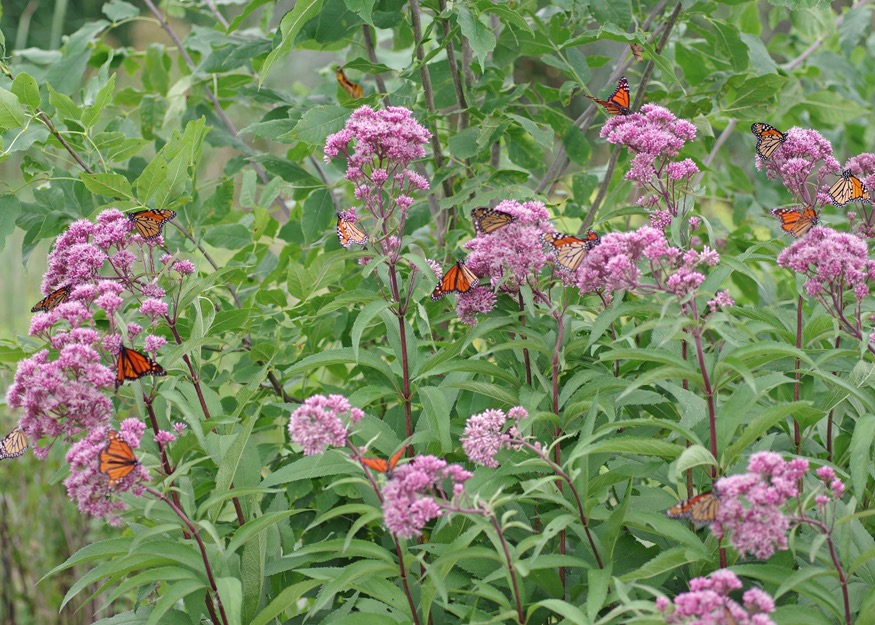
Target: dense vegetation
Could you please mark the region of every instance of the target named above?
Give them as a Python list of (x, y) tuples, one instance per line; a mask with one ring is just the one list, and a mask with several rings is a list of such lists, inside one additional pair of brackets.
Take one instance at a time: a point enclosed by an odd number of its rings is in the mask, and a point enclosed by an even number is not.
[[(18, 326), (34, 306), (28, 331), (1, 340), (6, 405), (0, 460), (4, 486), (0, 502), (0, 621), (11, 624), (504, 623), (794, 625), (875, 624), (875, 542), (872, 535), (875, 342), (874, 156), (865, 150), (873, 141), (872, 8), (805, 1), (667, 2), (320, 0), (135, 4), (119, 0), (76, 12), (59, 0), (51, 19), (34, 3), (6, 5), (0, 108), (5, 189), (0, 197), (0, 249), (22, 253), (6, 280)], [(66, 11), (75, 12), (75, 31), (60, 39)], [(10, 293), (22, 273), (30, 286)]]

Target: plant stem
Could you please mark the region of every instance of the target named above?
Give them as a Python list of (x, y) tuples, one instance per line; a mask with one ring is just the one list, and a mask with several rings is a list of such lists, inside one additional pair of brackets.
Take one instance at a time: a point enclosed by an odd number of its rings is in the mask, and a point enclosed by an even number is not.
[[(803, 318), (803, 299), (801, 295), (797, 298), (797, 311), (796, 346), (797, 350), (801, 350), (802, 346)], [(801, 363), (800, 358), (797, 356), (794, 361), (795, 369), (795, 378), (793, 394), (794, 403), (800, 401), (801, 373), (800, 369)], [(794, 419), (794, 444), (797, 455), (800, 453), (801, 441), (801, 429), (798, 420)]]
[[(834, 413), (834, 406), (830, 411), (828, 417), (826, 440), (826, 447), (828, 455), (828, 461), (832, 463), (833, 457), (833, 435)], [(841, 340), (840, 333), (836, 337), (834, 347), (836, 351), (840, 348)]]
[[(562, 436), (562, 430), (558, 422), (559, 416), (559, 389), (558, 385), (559, 377), (559, 362), (564, 334), (564, 309), (557, 317), (557, 333), (552, 360), (552, 405), (553, 411), (557, 418), (557, 422), (554, 434), (556, 440)], [(566, 540), (567, 536), (564, 529), (559, 532), (559, 549), (560, 555), (565, 555), (567, 546)], [(565, 595), (566, 575), (566, 570), (563, 565), (559, 570), (560, 581), (563, 589), (563, 599)], [(557, 443), (554, 447), (554, 458), (556, 465), (561, 465), (561, 446)], [(559, 483), (559, 491), (562, 492), (562, 487)]]
[(525, 622), (524, 612), (522, 608), (521, 599), (515, 572), (509, 549), (499, 522), (496, 516), (492, 513), (486, 513), (490, 519), (497, 533), (502, 546), (512, 584), (512, 590), (516, 604), (518, 624), (523, 625)]
[[(394, 311), (399, 323), (399, 332), (403, 383), (401, 396), (404, 407), (405, 417), (405, 430), (407, 439), (413, 435), (409, 364), (408, 359), (406, 329), (405, 323), (406, 305), (401, 303), (396, 267), (395, 263), (391, 262), (389, 270), (391, 296), (396, 305)], [(408, 447), (408, 456), (412, 457), (413, 449)]]
[[(367, 24), (363, 24), (362, 28), (366, 53), (370, 62), (375, 65), (379, 62), (377, 57), (374, 43), (370, 28)], [(382, 74), (376, 74), (374, 79), (381, 94), (383, 94), (384, 104), (388, 104), (388, 95), (386, 86)]]
[[(528, 386), (532, 386), (532, 377), (530, 355), (528, 348), (523, 347), (523, 356), (526, 375), (526, 382)], [(520, 321), (521, 325), (526, 326), (526, 321), (525, 308), (521, 291), (518, 291), (518, 301), (520, 312)], [(526, 338), (524, 334), (522, 338)]]
[[(461, 110), (458, 128), (458, 132), (460, 132), (468, 127), (469, 119), (468, 106), (462, 86), (460, 74), (453, 43), (450, 37), (451, 28), (448, 19), (440, 19), (445, 40), (447, 60), (453, 82), (457, 102)], [(439, 0), (438, 2), (440, 13), (446, 12), (447, 6), (447, 0)]]
[(563, 470), (561, 466), (552, 461), (543, 451), (531, 444), (523, 440), (519, 440), (515, 442), (521, 444), (536, 454), (551, 467), (556, 474), (568, 485), (577, 506), (579, 515), (581, 522), (599, 568), (603, 569), (604, 565), (589, 528), (588, 520), (585, 513), (580, 495), (573, 483), (570, 475)]
[(836, 570), (842, 591), (844, 612), (845, 612), (845, 625), (852, 625), (852, 618), (849, 599), (848, 580), (839, 560), (834, 543), (831, 530), (822, 522), (803, 516), (791, 518), (792, 520), (800, 524), (805, 523), (819, 530), (825, 536), (832, 561)]
[[(716, 433), (716, 414), (713, 396), (713, 390), (711, 384), (704, 357), (704, 351), (702, 345), (700, 328), (695, 328), (692, 332), (699, 366), (703, 379), (703, 386), (708, 409), (710, 436), (710, 450), (716, 461), (718, 455)], [(717, 476), (717, 467), (711, 467), (711, 477), (716, 480)]]
[(189, 533), (194, 537), (198, 545), (204, 565), (208, 581), (220, 613), (223, 625), (230, 625), (219, 595), (214, 575), (206, 552), (206, 548), (198, 533), (197, 528), (181, 509), (181, 508), (163, 494), (147, 486), (146, 491), (169, 506), (177, 516), (181, 519), (188, 529)]
[[(146, 407), (153, 433), (157, 436), (160, 430), (154, 410), (152, 402), (152, 398), (145, 394), (144, 393), (143, 398)], [(173, 471), (168, 459), (164, 445), (159, 445), (162, 466), (166, 476), (171, 475)]]

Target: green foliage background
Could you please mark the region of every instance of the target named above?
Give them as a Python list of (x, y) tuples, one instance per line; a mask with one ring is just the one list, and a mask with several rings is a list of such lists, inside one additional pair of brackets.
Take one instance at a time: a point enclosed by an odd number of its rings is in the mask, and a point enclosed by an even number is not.
[[(361, 486), (357, 468), (337, 455), (303, 459), (287, 445), (286, 419), (296, 400), (314, 393), (342, 393), (368, 412), (361, 436), (384, 454), (398, 447), (405, 429), (398, 394), (397, 325), (373, 306), (379, 292), (333, 236), (334, 212), (355, 203), (339, 164), (322, 164), (322, 145), (359, 104), (382, 105), (378, 85), (384, 80), (389, 104), (408, 107), (439, 136), (442, 162), (425, 160), (434, 195), (413, 205), (407, 235), (431, 257), (448, 262), (471, 235), (469, 209), (502, 199), (541, 199), (551, 206), (559, 230), (576, 232), (602, 187), (606, 194), (594, 221), (599, 232), (628, 229), (646, 220), (624, 178), (627, 154), (604, 183), (610, 150), (581, 115), (589, 104), (578, 92), (605, 95), (610, 70), (625, 61), (634, 96), (652, 60), (645, 98), (695, 122), (700, 134), (686, 152), (704, 171), (695, 209), (709, 220), (708, 243), (720, 245), (725, 263), (707, 286), (729, 288), (740, 307), (713, 330), (719, 338), (710, 357), (719, 369), (720, 468), (731, 473), (753, 449), (791, 450), (788, 415), (804, 424), (804, 455), (824, 459), (825, 415), (832, 409), (838, 426), (834, 459), (861, 511), (872, 505), (872, 360), (851, 343), (833, 350), (834, 321), (813, 303), (805, 310), (802, 403), (791, 403), (797, 281), (773, 262), (783, 243), (767, 210), (788, 201), (784, 190), (753, 170), (752, 121), (815, 127), (834, 143), (839, 158), (865, 151), (875, 142), (872, 8), (865, 3), (684, 1), (661, 54), (654, 48), (676, 5), (626, 0), (422, 3), (424, 61), (417, 60), (409, 4), (390, 0), (325, 0), (165, 3), (157, 9), (184, 45), (179, 51), (146, 5), (119, 0), (93, 5), (4, 4), (5, 78), (0, 79), (3, 184), (0, 223), (5, 295), (0, 361), (7, 387), (17, 361), (39, 347), (25, 332), (51, 240), (71, 222), (107, 208), (172, 207), (190, 239), (168, 227), (169, 247), (183, 249), (200, 266), (203, 292), (183, 320), (184, 349), (196, 359), (215, 419), (205, 426), (175, 350), (158, 403), (162, 422), (184, 419), (199, 436), (174, 459), (196, 460), (177, 476), (188, 511), (202, 523), (223, 582), (221, 590), (241, 623), (327, 622), (405, 623), (391, 544), (380, 531), (379, 509)], [(571, 437), (564, 448), (613, 560), (607, 574), (586, 566), (584, 549), (563, 559), (553, 555), (562, 506), (549, 503), (543, 517), (556, 523), (534, 538), (518, 527), (509, 533), (527, 567), (531, 603), (558, 596), (555, 568), (576, 565), (568, 607), (545, 603), (530, 613), (530, 623), (648, 622), (645, 585), (673, 594), (685, 591), (688, 578), (714, 570), (716, 541), (663, 517), (681, 472), (698, 461), (675, 463), (687, 440), (705, 440), (704, 401), (696, 391), (697, 369), (679, 361), (679, 327), (661, 301), (621, 303), (609, 313), (587, 300), (575, 312), (564, 353), (560, 423)], [(151, 530), (170, 519), (133, 499), (130, 528), (121, 532), (81, 518), (62, 495), (63, 451), (59, 447), (45, 464), (30, 458), (4, 462), (0, 514), (3, 578), (0, 609), (4, 623), (87, 623), (143, 604), (146, 608), (111, 623), (193, 623), (204, 590), (186, 581), (201, 572), (180, 532)], [(520, 327), (509, 301), (473, 329), (457, 323), (447, 302), (433, 304), (420, 284), (411, 325), (417, 451), (463, 460), (457, 441), (467, 416), (488, 407), (524, 404), (535, 417), (536, 435), (552, 429), (547, 372), (556, 328), (550, 318), (531, 319), (526, 332), (538, 375), (528, 387), (510, 335)], [(439, 550), (409, 548), (431, 567), (419, 598), (437, 623), (501, 622), (504, 577), (488, 542), (465, 522), (439, 524), (429, 539)], [(736, 571), (779, 595), (778, 624), (799, 625), (839, 622), (836, 583), (824, 561), (809, 561), (810, 536), (800, 535), (793, 549), (767, 563), (737, 563)], [(871, 524), (866, 515), (839, 528), (842, 560), (856, 571), (853, 599), (858, 625), (875, 622)], [(533, 499), (554, 494), (535, 469), (518, 468), (508, 458), (499, 471), (478, 471), (473, 484), (483, 492), (529, 493), (506, 505), (530, 519)], [(224, 494), (233, 480), (256, 531), (238, 529)], [(353, 101), (333, 80), (336, 63), (365, 88), (364, 99)], [(446, 50), (452, 44), (467, 107), (461, 107)], [(51, 132), (53, 127), (83, 159), (89, 175)], [(639, 610), (605, 617), (616, 600)], [(632, 62), (628, 43), (642, 44), (646, 60)], [(824, 220), (841, 228), (845, 212), (834, 209)], [(89, 542), (97, 545), (62, 567), (62, 562)], [(137, 412), (130, 402), (120, 401), (119, 419)], [(423, 69), (431, 81), (432, 108), (424, 96)], [(1, 420), (6, 431), (18, 417), (7, 412)], [(57, 20), (66, 27), (63, 43), (55, 36)], [(609, 322), (616, 321), (619, 341), (610, 338)], [(377, 41), (370, 59), (365, 33)], [(134, 576), (153, 568), (163, 577)], [(96, 602), (74, 612), (92, 594)]]

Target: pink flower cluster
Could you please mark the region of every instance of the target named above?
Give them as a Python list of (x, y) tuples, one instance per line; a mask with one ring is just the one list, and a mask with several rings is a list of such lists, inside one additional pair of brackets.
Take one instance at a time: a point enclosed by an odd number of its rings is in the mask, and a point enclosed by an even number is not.
[[(491, 468), (495, 468), (499, 466), (494, 456), (502, 449), (507, 448), (519, 449), (521, 440), (519, 425), (520, 420), (529, 416), (527, 412), (522, 406), (517, 406), (510, 409), (506, 415), (502, 409), (489, 409), (481, 413), (473, 415), (467, 420), (465, 430), (461, 439), (463, 450), (472, 462)], [(504, 428), (508, 419), (514, 423), (505, 432)]]
[[(758, 169), (765, 170), (769, 179), (780, 179), (794, 197), (795, 201), (805, 205), (828, 204), (831, 200), (822, 187), (828, 177), (839, 173), (841, 168), (834, 156), (831, 144), (818, 131), (793, 127), (786, 132), (786, 139), (779, 149), (775, 151), (769, 161), (757, 156), (756, 163)], [(805, 184), (813, 174), (814, 196)], [(823, 163), (818, 167), (817, 162)]]
[[(125, 504), (111, 495), (121, 492), (131, 492), (139, 497), (144, 491), (145, 485), (150, 479), (148, 471), (140, 464), (135, 465), (129, 474), (116, 484), (109, 486), (109, 476), (100, 471), (100, 454), (108, 445), (108, 428), (103, 426), (91, 430), (87, 436), (72, 445), (66, 455), (66, 460), (70, 467), (70, 474), (64, 481), (69, 498), (77, 503), (79, 509), (82, 513), (98, 517), (106, 517), (111, 525), (117, 525), (121, 522), (117, 514), (125, 508)], [(119, 433), (124, 441), (133, 449), (138, 449), (145, 426), (139, 419), (131, 418), (123, 421), (120, 426)]]
[[(97, 330), (88, 326), (93, 322), (90, 312), (76, 300), (63, 303), (50, 312), (37, 314), (31, 332), (47, 339), (58, 354), (57, 359), (51, 360), (49, 350), (44, 349), (19, 363), (12, 384), (6, 393), (9, 407), (25, 409), (19, 424), (35, 445), (34, 452), (38, 458), (45, 458), (50, 448), (38, 446), (42, 437), (53, 439), (60, 436), (71, 441), (78, 433), (104, 427), (113, 415), (112, 402), (104, 393), (114, 387), (115, 375), (112, 369), (102, 364), (99, 352), (101, 337)], [(69, 324), (69, 328), (58, 328), (52, 333), (51, 328), (61, 320)]]
[(746, 473), (721, 478), (714, 486), (720, 500), (716, 521), (710, 526), (719, 539), (730, 533), (730, 543), (741, 555), (750, 554), (762, 559), (767, 559), (777, 550), (787, 550), (787, 536), (790, 520), (782, 510), (787, 501), (798, 496), (798, 483), (809, 468), (807, 460), (795, 459), (785, 462), (778, 453), (771, 452), (759, 452), (751, 456)]
[(504, 200), (496, 206), (495, 210), (514, 217), (514, 221), (488, 234), (482, 232), (464, 245), (470, 252), (466, 260), (467, 266), (480, 277), (489, 277), (493, 288), (500, 287), (505, 291), (516, 292), (521, 284), (526, 284), (537, 276), (549, 258), (543, 247), (542, 235), (555, 230), (550, 222), (550, 216), (543, 203), (535, 201), (520, 203), (513, 200)]
[[(473, 475), (459, 466), (430, 455), (418, 455), (410, 462), (398, 466), (382, 490), (384, 518), (387, 528), (399, 537), (408, 538), (421, 534), (425, 524), (441, 515), (452, 499), (460, 497), (464, 490), (464, 483)], [(450, 486), (448, 496), (444, 484), (448, 482)]]
[(656, 607), (664, 616), (666, 623), (670, 625), (774, 625), (774, 621), (767, 615), (775, 611), (775, 602), (769, 594), (758, 588), (751, 588), (743, 593), (741, 605), (730, 597), (730, 593), (744, 587), (733, 571), (722, 569), (712, 573), (709, 577), (694, 578), (690, 582), (690, 592), (680, 594), (672, 602), (662, 597), (656, 600)]
[(816, 502), (818, 506), (822, 507), (831, 501), (838, 501), (844, 494), (846, 488), (844, 482), (837, 477), (834, 470), (830, 467), (824, 466), (816, 470), (817, 476), (821, 479), (828, 494), (821, 494), (816, 496)]
[(865, 240), (852, 234), (842, 233), (826, 227), (816, 227), (782, 251), (777, 260), (779, 265), (808, 277), (805, 286), (806, 292), (811, 296), (820, 298), (824, 301), (831, 300), (833, 305), (826, 305), (828, 310), (840, 305), (843, 291), (851, 289), (856, 299), (861, 300), (869, 294), (869, 282), (875, 278), (875, 261), (868, 259), (868, 247)]
[(349, 433), (349, 426), (360, 422), (364, 415), (363, 411), (351, 405), (346, 397), (336, 394), (329, 395), (315, 395), (307, 398), (304, 403), (292, 412), (288, 426), (289, 434), (293, 442), (302, 446), (304, 455), (314, 455), (323, 453), (328, 447), (341, 447), (346, 446)]
[[(679, 200), (686, 193), (693, 176), (700, 171), (691, 159), (673, 161), (687, 141), (692, 141), (696, 134), (696, 127), (687, 120), (679, 119), (665, 107), (645, 103), (640, 112), (612, 117), (601, 130), (600, 136), (612, 144), (625, 146), (635, 154), (625, 178), (650, 192), (638, 201), (642, 206), (654, 207), (662, 201), (664, 210), (671, 216), (679, 215)], [(652, 216), (654, 227), (667, 228), (665, 213), (657, 212)]]

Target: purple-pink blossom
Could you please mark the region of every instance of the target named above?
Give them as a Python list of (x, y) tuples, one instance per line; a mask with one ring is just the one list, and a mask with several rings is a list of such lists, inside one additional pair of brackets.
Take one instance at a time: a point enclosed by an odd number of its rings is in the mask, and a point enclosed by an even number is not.
[[(431, 137), (431, 133), (414, 119), (410, 110), (403, 107), (388, 107), (383, 110), (375, 110), (368, 106), (362, 106), (352, 113), (343, 130), (327, 137), (325, 147), (326, 162), (340, 154), (347, 154), (350, 167), (362, 168), (367, 163), (372, 171), (380, 170), (384, 168), (373, 164), (388, 161), (407, 164), (425, 155), (424, 145)], [(349, 154), (350, 141), (355, 141), (355, 150), (353, 155)]]
[(351, 405), (346, 397), (337, 394), (327, 395), (314, 395), (308, 398), (291, 414), (288, 429), (292, 441), (302, 446), (304, 455), (314, 455), (323, 453), (328, 447), (342, 447), (347, 445), (350, 424), (357, 424), (364, 416), (363, 411)]
[(715, 312), (719, 308), (730, 307), (735, 305), (735, 301), (730, 295), (728, 290), (721, 290), (716, 293), (714, 298), (707, 302), (711, 312)]
[(477, 315), (486, 314), (492, 310), (495, 306), (497, 301), (496, 294), (489, 288), (481, 286), (477, 286), (464, 293), (457, 294), (456, 303), (456, 313), (460, 321), (469, 325), (474, 325), (477, 321)]
[[(840, 172), (840, 165), (833, 155), (832, 145), (816, 130), (793, 127), (786, 132), (786, 139), (779, 150), (774, 153), (770, 159), (766, 160), (757, 155), (756, 165), (758, 169), (765, 170), (769, 179), (779, 179), (794, 197), (794, 201), (807, 205), (827, 204), (831, 200), (822, 188), (827, 178)], [(813, 186), (810, 190), (807, 185), (810, 179)]]
[[(495, 468), (499, 466), (494, 456), (502, 449), (513, 447), (513, 441), (519, 439), (519, 432), (516, 426), (512, 426), (505, 432), (505, 424), (508, 417), (502, 409), (489, 409), (483, 412), (473, 415), (468, 418), (464, 432), (461, 438), (462, 446), (465, 453), (472, 462), (491, 468)], [(514, 412), (515, 416), (519, 416), (520, 412)]]
[(791, 521), (783, 509), (789, 500), (798, 496), (798, 483), (808, 469), (808, 461), (800, 458), (785, 462), (778, 453), (771, 452), (758, 452), (751, 456), (748, 465), (748, 472), (721, 478), (715, 485), (715, 491), (719, 494), (720, 506), (712, 530), (719, 539), (729, 534), (729, 543), (743, 556), (749, 554), (761, 559), (767, 559), (777, 550), (787, 550), (787, 532)]
[(384, 519), (388, 529), (399, 537), (406, 538), (420, 535), (427, 522), (442, 515), (444, 505), (462, 494), (465, 482), (473, 475), (458, 465), (451, 465), (441, 459), (428, 455), (418, 455), (413, 458), (411, 462), (398, 466), (382, 490)]
[(767, 615), (775, 611), (775, 603), (771, 596), (760, 588), (751, 588), (743, 593), (741, 604), (732, 598), (729, 594), (742, 588), (743, 584), (731, 570), (721, 569), (705, 577), (692, 578), (689, 584), (691, 591), (677, 595), (673, 601), (660, 597), (656, 602), (656, 607), (663, 615), (668, 625), (774, 625), (773, 620)]

